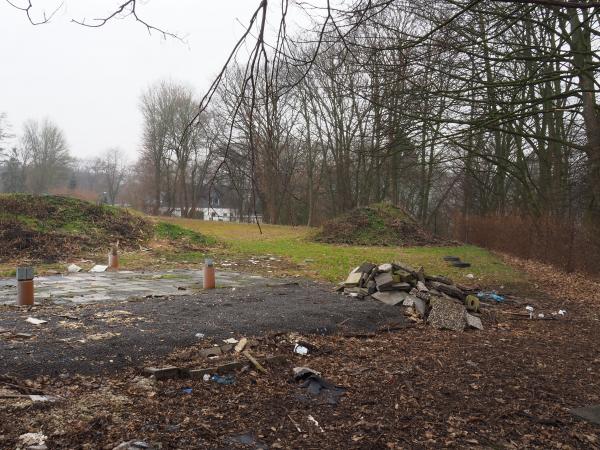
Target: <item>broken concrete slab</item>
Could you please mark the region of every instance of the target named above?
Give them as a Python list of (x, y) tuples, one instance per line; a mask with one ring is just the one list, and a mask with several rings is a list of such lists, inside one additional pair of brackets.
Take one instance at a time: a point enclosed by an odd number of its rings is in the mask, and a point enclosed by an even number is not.
[(358, 286), (358, 285), (361, 280), (362, 276), (362, 272), (354, 272), (350, 274), (344, 283), (345, 288), (346, 287), (354, 287)]
[(395, 282), (393, 277), (391, 273), (387, 272), (385, 272), (375, 276), (375, 280), (377, 288), (380, 291), (385, 290), (391, 287)]
[(416, 287), (419, 292), (429, 292), (429, 290), (426, 286), (422, 281), (418, 281)]
[(403, 306), (410, 307), (414, 308), (415, 312), (417, 312), (421, 317), (425, 317), (427, 309), (427, 304), (421, 299), (415, 296), (409, 294), (403, 302)]
[(70, 264), (67, 269), (68, 273), (78, 273), (82, 271), (82, 268), (75, 264)]
[(199, 354), (201, 357), (208, 358), (214, 356), (219, 356), (222, 354), (222, 350), (220, 346), (216, 346), (214, 347), (207, 348), (199, 350)]
[(376, 265), (371, 263), (366, 262), (355, 268), (353, 272), (362, 274), (369, 273), (375, 268), (377, 267)]
[(377, 292), (371, 295), (373, 298), (379, 301), (388, 305), (393, 306), (400, 304), (406, 299), (409, 294), (403, 291), (385, 291), (383, 292)]
[(479, 330), (483, 330), (483, 325), (481, 319), (478, 317), (467, 313), (466, 316), (467, 324), (468, 326)]
[(162, 368), (154, 367), (146, 367), (144, 370), (144, 374), (148, 376), (154, 376), (156, 380), (161, 380), (175, 378), (179, 378), (180, 371), (178, 367), (172, 366), (165, 367), (160, 367)]
[(573, 415), (580, 418), (600, 426), (600, 405), (590, 405), (588, 406), (571, 409), (569, 412)]
[(443, 298), (432, 298), (430, 301), (431, 307), (431, 311), (428, 318), (427, 323), (439, 329), (447, 329), (455, 331), (463, 331), (467, 324), (466, 313), (467, 315), (466, 309), (463, 305), (449, 299)]
[(409, 292), (413, 289), (411, 285), (411, 284), (403, 282), (399, 283), (395, 283), (391, 285), (388, 289), (391, 290), (395, 290)]

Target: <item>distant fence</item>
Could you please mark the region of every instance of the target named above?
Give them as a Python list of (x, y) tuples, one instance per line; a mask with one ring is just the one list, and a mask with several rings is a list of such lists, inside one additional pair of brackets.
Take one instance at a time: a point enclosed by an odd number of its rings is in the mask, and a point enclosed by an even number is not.
[(584, 272), (595, 275), (600, 275), (600, 227), (592, 227), (576, 222), (571, 223), (552, 217), (498, 216), (455, 216), (454, 238), (462, 241), (527, 259), (533, 259), (554, 265), (568, 271)]

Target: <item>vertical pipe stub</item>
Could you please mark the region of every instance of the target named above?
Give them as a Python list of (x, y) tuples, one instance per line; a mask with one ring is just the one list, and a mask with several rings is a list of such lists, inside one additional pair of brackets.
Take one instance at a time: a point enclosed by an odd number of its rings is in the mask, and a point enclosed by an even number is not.
[(32, 305), (34, 304), (34, 286), (33, 281), (34, 275), (34, 271), (32, 267), (19, 267), (16, 272), (17, 284), (17, 305), (21, 306)]
[(119, 244), (118, 241), (115, 245), (111, 245), (111, 249), (108, 256), (108, 270), (111, 271), (118, 271), (119, 269), (119, 259), (118, 248)]
[(216, 285), (215, 273), (214, 264), (213, 260), (210, 258), (206, 258), (204, 263), (203, 272), (203, 289), (214, 289)]

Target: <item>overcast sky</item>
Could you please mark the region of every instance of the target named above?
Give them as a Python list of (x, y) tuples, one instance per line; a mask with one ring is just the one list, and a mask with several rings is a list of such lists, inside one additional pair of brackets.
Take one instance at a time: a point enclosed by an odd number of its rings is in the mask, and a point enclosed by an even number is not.
[[(66, 0), (63, 7), (48, 25), (32, 26), (23, 13), (0, 0), (0, 53), (2, 60), (0, 74), (0, 111), (7, 114), (13, 133), (20, 133), (24, 120), (50, 118), (64, 131), (73, 156), (84, 158), (96, 156), (109, 147), (120, 147), (133, 160), (140, 146), (141, 124), (138, 103), (141, 92), (153, 82), (168, 78), (189, 84), (199, 93), (206, 89), (226, 59), (229, 52), (244, 30), (241, 23), (247, 23), (259, 0), (147, 0), (139, 5), (139, 14), (150, 22), (186, 38), (186, 45), (174, 40), (165, 40), (156, 33), (150, 36), (142, 25), (130, 19), (118, 20), (101, 28), (86, 28), (69, 22), (71, 18), (100, 17), (123, 0)], [(55, 0), (37, 0), (51, 12)]]

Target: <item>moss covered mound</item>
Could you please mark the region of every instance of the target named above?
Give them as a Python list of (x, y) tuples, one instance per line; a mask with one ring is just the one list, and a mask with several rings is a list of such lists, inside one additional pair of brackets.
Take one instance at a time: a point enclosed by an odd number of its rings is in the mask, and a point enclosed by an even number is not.
[(138, 248), (152, 237), (154, 232), (153, 225), (143, 217), (131, 214), (124, 209), (103, 205), (98, 205), (77, 199), (58, 196), (37, 196), (26, 194), (0, 194), (0, 262), (29, 260), (35, 262), (53, 262), (101, 250), (109, 251), (110, 245), (118, 241), (121, 248), (128, 249)]
[(449, 242), (435, 236), (426, 230), (411, 216), (403, 210), (388, 203), (379, 203), (355, 209), (324, 223), (320, 232), (315, 235), (314, 240), (326, 243), (371, 246), (410, 246), (449, 245)]

